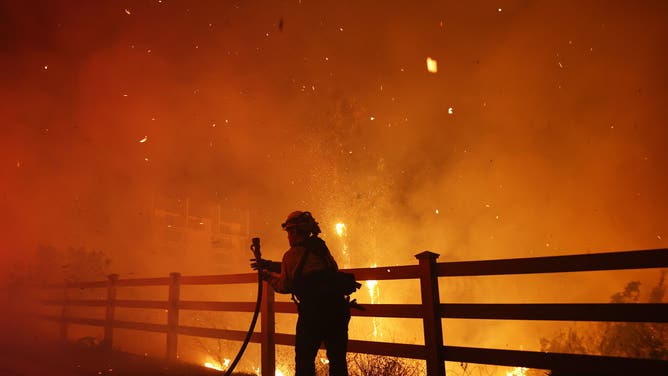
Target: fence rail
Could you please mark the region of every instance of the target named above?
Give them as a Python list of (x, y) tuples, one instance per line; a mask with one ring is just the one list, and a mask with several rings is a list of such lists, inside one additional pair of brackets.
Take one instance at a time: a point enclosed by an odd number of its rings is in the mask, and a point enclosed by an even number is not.
[[(649, 375), (668, 375), (668, 360), (662, 360), (465, 347), (443, 346), (442, 318), (473, 319), (622, 322), (649, 323), (668, 323), (668, 303), (620, 304), (463, 304), (440, 303), (438, 277), (449, 277), (601, 271), (668, 267), (668, 249), (649, 250), (543, 257), (437, 263), (438, 254), (426, 252), (416, 255), (419, 265), (350, 269), (359, 280), (419, 280), (422, 304), (367, 304), (364, 311), (353, 310), (353, 316), (422, 319), (425, 345), (349, 340), (349, 352), (427, 360), (427, 375), (445, 376), (445, 361), (463, 362), (613, 375), (628, 375), (640, 370)], [(73, 324), (105, 327), (103, 343), (111, 348), (114, 329), (129, 329), (167, 334), (166, 357), (170, 360), (177, 359), (178, 336), (182, 335), (242, 341), (247, 333), (241, 331), (179, 325), (179, 310), (190, 310), (241, 312), (253, 312), (255, 304), (250, 302), (193, 301), (180, 299), (180, 288), (184, 285), (216, 285), (257, 283), (257, 275), (252, 273), (227, 275), (183, 276), (174, 272), (167, 278), (119, 279), (117, 275), (110, 275), (107, 281), (61, 284), (47, 287), (64, 289), (63, 299), (44, 300), (43, 304), (62, 306), (61, 315), (41, 315), (42, 318), (60, 323), (62, 340), (67, 339), (67, 326)], [(275, 375), (275, 345), (294, 346), (295, 335), (275, 332), (275, 313), (296, 314), (296, 305), (286, 302), (275, 302), (273, 290), (265, 285), (261, 313), (261, 330), (252, 335), (251, 342), (261, 344), (261, 370), (264, 375)], [(116, 307), (123, 307), (167, 310), (167, 324), (157, 324), (115, 320)], [(116, 289), (122, 286), (167, 286), (169, 290), (168, 301), (116, 299)], [(67, 308), (72, 306), (105, 307), (105, 319), (78, 318), (69, 316)], [(73, 288), (107, 288), (107, 299), (69, 299), (67, 290)]]

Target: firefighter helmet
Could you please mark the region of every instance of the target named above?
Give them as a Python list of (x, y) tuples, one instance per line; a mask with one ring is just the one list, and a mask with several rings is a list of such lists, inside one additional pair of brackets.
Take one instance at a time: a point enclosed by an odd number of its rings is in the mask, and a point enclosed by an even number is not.
[(298, 231), (304, 233), (318, 235), (321, 231), (318, 225), (318, 223), (313, 217), (311, 213), (307, 211), (294, 211), (288, 215), (285, 222), (281, 224), (282, 228), (287, 231), (290, 228), (297, 228)]

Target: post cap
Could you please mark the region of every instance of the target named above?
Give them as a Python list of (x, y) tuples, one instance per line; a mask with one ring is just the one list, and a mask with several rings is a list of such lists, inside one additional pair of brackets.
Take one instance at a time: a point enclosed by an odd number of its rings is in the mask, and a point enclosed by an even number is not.
[(431, 259), (436, 260), (440, 255), (436, 253), (434, 253), (430, 251), (425, 251), (415, 255), (415, 257), (419, 260), (427, 259)]

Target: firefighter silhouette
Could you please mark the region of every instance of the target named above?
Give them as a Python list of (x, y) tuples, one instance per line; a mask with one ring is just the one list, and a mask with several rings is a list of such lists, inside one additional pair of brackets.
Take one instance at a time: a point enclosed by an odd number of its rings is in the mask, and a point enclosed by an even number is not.
[(348, 376), (346, 357), (348, 338), (348, 325), (351, 317), (349, 299), (345, 294), (332, 288), (338, 267), (325, 242), (317, 236), (321, 231), (316, 221), (309, 211), (295, 211), (289, 214), (282, 227), (287, 233), (290, 247), (285, 253), (280, 263), (269, 260), (253, 260), (251, 267), (262, 270), (262, 276), (278, 293), (291, 294), (298, 307), (298, 318), (296, 328), (295, 359), (296, 367), (296, 376), (315, 376), (315, 359), (320, 345), (324, 342), (329, 363), (329, 374), (333, 376)]

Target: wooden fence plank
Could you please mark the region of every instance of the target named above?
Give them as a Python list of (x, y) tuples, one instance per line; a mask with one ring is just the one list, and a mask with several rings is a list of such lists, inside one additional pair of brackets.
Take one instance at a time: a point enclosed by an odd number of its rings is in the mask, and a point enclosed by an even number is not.
[[(247, 333), (246, 331), (222, 329), (200, 327), (188, 326), (179, 326), (177, 330), (179, 334), (199, 337), (223, 339), (227, 340), (242, 341), (245, 339)], [(262, 336), (258, 333), (253, 333), (250, 342), (258, 343), (262, 341)]]
[(477, 304), (440, 304), (440, 315), (444, 318), (511, 320), (544, 320), (567, 321), (590, 321), (643, 322), (668, 323), (668, 303), (638, 303), (628, 304), (622, 303), (616, 304), (612, 303), (596, 304)]
[(590, 254), (541, 257), (475, 261), (447, 262), (437, 264), (437, 272), (439, 276), (473, 276), (519, 274), (526, 274), (614, 270), (653, 268), (668, 267), (668, 249), (649, 250)]
[(231, 284), (253, 284), (257, 283), (257, 273), (244, 273), (242, 274), (218, 275), (190, 276), (183, 276), (181, 281), (182, 285), (206, 285), (217, 284), (215, 285), (224, 284), (224, 285)]
[(556, 370), (575, 373), (579, 375), (591, 374), (596, 375), (622, 375), (626, 376), (639, 374), (648, 375), (668, 375), (668, 361), (611, 357), (603, 356), (538, 352), (527, 351), (507, 350), (447, 346), (442, 349), (444, 356), (444, 360), (449, 361), (471, 363), (478, 363), (516, 367)]
[(255, 308), (255, 303), (247, 302), (218, 302), (196, 301), (179, 301), (179, 308), (185, 310), (198, 310), (219, 311), (242, 312), (253, 312)]

